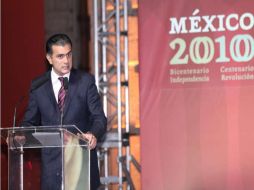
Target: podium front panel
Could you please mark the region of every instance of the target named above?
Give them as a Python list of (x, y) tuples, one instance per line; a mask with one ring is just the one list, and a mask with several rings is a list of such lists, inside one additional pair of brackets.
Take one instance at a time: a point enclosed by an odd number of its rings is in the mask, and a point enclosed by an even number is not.
[(72, 139), (72, 143), (74, 143), (70, 146), (65, 146), (64, 151), (64, 177), (65, 189), (68, 190), (89, 190), (90, 184), (90, 161), (89, 163), (90, 157), (90, 152), (86, 147), (78, 146), (72, 146), (77, 143), (78, 145), (77, 139)]
[[(74, 126), (43, 126), (39, 127), (33, 127), (1, 128), (1, 134), (5, 137), (8, 142), (8, 175), (9, 179), (8, 188), (10, 190), (14, 190), (33, 189), (34, 183), (40, 183), (38, 190), (43, 186), (42, 181), (46, 187), (45, 180), (40, 181), (44, 174), (45, 170), (53, 168), (60, 168), (60, 170), (52, 170), (56, 172), (50, 172), (50, 176), (49, 181), (56, 181), (54, 190), (90, 190), (90, 151), (88, 148), (88, 142), (76, 135), (82, 131), (80, 131)], [(55, 160), (47, 165), (44, 158), (44, 162), (41, 161), (48, 153)], [(44, 171), (40, 169), (42, 168), (41, 163), (43, 164)], [(33, 176), (32, 174), (36, 173), (39, 175)], [(38, 172), (32, 172), (36, 170), (41, 170)]]

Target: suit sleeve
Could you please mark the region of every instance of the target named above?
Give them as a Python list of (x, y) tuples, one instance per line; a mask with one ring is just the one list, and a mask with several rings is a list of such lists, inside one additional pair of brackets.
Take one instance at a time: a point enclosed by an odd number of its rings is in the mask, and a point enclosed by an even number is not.
[(97, 88), (95, 84), (95, 80), (92, 76), (88, 87), (87, 96), (88, 107), (90, 112), (90, 120), (92, 125), (91, 126), (90, 132), (98, 139), (103, 136), (103, 135), (106, 131), (107, 127), (107, 120), (105, 116), (101, 102), (99, 92), (98, 94)]

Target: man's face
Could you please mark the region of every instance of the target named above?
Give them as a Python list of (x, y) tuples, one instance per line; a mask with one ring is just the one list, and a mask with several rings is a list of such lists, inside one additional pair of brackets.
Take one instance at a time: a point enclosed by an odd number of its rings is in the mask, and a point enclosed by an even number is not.
[(63, 46), (59, 45), (53, 45), (52, 48), (52, 54), (47, 54), (47, 56), (46, 56), (49, 62), (52, 66), (55, 72), (60, 76), (62, 76), (70, 72), (70, 71), (72, 67), (72, 50), (70, 45), (68, 44), (67, 44)]

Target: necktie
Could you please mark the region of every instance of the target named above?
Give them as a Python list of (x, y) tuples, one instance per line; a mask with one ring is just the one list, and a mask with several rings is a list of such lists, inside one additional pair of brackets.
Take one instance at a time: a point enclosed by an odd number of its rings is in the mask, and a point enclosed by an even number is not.
[(62, 112), (64, 107), (64, 103), (66, 92), (64, 88), (64, 78), (62, 77), (57, 78), (59, 79), (61, 83), (61, 87), (58, 94), (58, 106), (60, 111)]

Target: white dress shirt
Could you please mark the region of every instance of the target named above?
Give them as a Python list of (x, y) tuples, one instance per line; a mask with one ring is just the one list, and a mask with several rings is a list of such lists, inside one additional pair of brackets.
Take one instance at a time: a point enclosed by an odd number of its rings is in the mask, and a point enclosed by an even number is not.
[(67, 77), (69, 81), (69, 79), (70, 73), (65, 74), (64, 76), (60, 76), (55, 72), (53, 68), (52, 67), (51, 74), (51, 80), (52, 84), (55, 97), (57, 102), (58, 102), (58, 94), (61, 87), (61, 83), (59, 79), (57, 78), (62, 77)]

